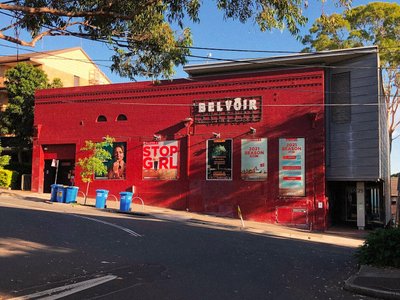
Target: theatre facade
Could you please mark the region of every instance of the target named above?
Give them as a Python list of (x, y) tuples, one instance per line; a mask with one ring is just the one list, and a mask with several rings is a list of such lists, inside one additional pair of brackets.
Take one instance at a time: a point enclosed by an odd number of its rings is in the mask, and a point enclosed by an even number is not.
[(96, 189), (105, 189), (117, 197), (120, 192), (133, 190), (149, 205), (236, 218), (241, 213), (244, 219), (321, 230), (335, 224), (349, 224), (359, 228), (386, 224), (390, 219), (389, 189), (389, 159), (385, 109), (381, 88), (378, 53), (375, 47), (361, 48), (268, 58), (185, 66), (188, 79), (154, 82), (140, 82), (95, 86), (42, 90), (37, 92), (35, 103), (35, 133), (33, 145), (32, 191), (48, 192), (57, 175), (57, 183), (77, 185), (84, 193), (87, 185), (82, 182), (77, 161), (86, 155), (82, 148), (87, 140), (100, 142), (108, 135), (116, 140), (108, 150), (114, 157), (105, 163), (110, 171), (104, 175), (95, 175), (89, 190), (89, 197), (95, 197)]

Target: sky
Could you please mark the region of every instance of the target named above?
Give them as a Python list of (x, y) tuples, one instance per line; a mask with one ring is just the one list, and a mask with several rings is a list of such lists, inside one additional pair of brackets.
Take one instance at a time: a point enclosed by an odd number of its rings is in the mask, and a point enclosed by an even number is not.
[[(227, 21), (223, 19), (223, 14), (216, 9), (214, 1), (204, 0), (200, 12), (200, 23), (196, 24), (188, 23), (184, 25), (191, 28), (193, 36), (193, 46), (214, 48), (235, 49), (299, 52), (305, 47), (286, 31), (275, 30), (261, 33), (256, 24), (250, 23), (243, 24), (237, 21)], [(72, 37), (49, 37), (37, 43), (34, 51), (45, 51), (73, 47), (81, 47), (111, 80), (113, 83), (130, 82), (128, 78), (122, 78), (110, 71), (112, 50), (106, 44)], [(310, 0), (308, 8), (304, 10), (309, 22), (300, 32), (306, 34), (313, 21), (323, 13), (328, 14), (339, 13), (344, 9), (332, 4), (336, 1), (328, 0), (323, 4), (322, 1)], [(230, 52), (203, 50), (194, 50), (191, 54), (206, 57), (232, 59), (239, 59), (286, 55), (281, 53)], [(400, 172), (400, 137), (394, 141), (391, 157), (391, 174)], [(15, 45), (4, 41), (0, 39), (0, 55), (16, 54)], [(188, 75), (183, 71), (182, 67), (177, 67), (175, 78), (184, 78)], [(189, 64), (210, 63), (212, 59), (207, 61), (198, 59), (189, 58)], [(353, 0), (352, 7), (365, 4), (374, 1)], [(32, 48), (19, 47), (19, 53), (30, 52)], [(4, 26), (4, 16), (0, 17), (0, 27)], [(400, 4), (400, 0), (387, 2)], [(144, 78), (137, 78), (138, 81), (147, 80)]]

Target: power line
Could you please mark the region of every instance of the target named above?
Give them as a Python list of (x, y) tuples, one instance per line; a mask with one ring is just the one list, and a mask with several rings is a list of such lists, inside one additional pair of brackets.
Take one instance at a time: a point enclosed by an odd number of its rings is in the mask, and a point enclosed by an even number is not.
[[(237, 59), (221, 58), (205, 56), (195, 55), (188, 55), (188, 57), (204, 60), (211, 60), (223, 62), (233, 62), (244, 65), (247, 64), (259, 65), (260, 64), (267, 64), (271, 66), (294, 67), (301, 67), (314, 68), (316, 67), (326, 69), (369, 69), (388, 70), (386, 69), (395, 70), (400, 70), (400, 68), (392, 68), (360, 66), (361, 67), (338, 66), (334, 66), (311, 64), (297, 64), (277, 62), (266, 63), (264, 62), (257, 62), (256, 59), (244, 59), (246, 60)], [(24, 48), (22, 50), (30, 52), (35, 53), (51, 56), (55, 59), (61, 59), (74, 61), (78, 61), (91, 64), (93, 62), (111, 62), (111, 60), (103, 59), (91, 59), (91, 61), (72, 58), (67, 58), (56, 54), (48, 53), (48, 51), (44, 52)], [(0, 44), (1, 47), (6, 47), (8, 48), (17, 49), (17, 47), (8, 45)], [(112, 67), (102, 64), (97, 65), (110, 68)], [(6, 55), (0, 55), (3, 56), (8, 56)]]
[[(223, 48), (211, 47), (187, 46), (188, 47), (181, 46), (178, 48), (187, 49), (200, 50), (219, 51), (230, 52), (253, 53), (278, 53), (293, 54), (297, 54), (302, 53), (297, 51), (275, 50), (264, 50), (242, 49)], [(109, 41), (100, 38), (94, 39), (89, 36), (85, 36), (66, 30), (62, 30), (56, 27), (47, 25), (42, 27), (52, 30), (63, 32), (68, 35), (102, 43), (109, 44)], [(257, 62), (252, 61), (250, 62), (248, 58), (245, 61), (238, 59), (220, 58), (200, 56), (198, 55), (187, 55), (190, 57), (207, 60), (225, 61), (229, 61), (238, 63), (257, 64)], [(284, 64), (280, 63), (279, 65), (284, 66), (290, 66), (309, 67), (309, 65), (305, 65), (299, 64), (295, 65), (291, 64)], [(0, 11), (0, 13), (13, 18), (22, 19), (22, 18)], [(361, 69), (374, 68), (376, 67), (352, 67), (346, 69)], [(322, 68), (342, 68), (339, 66), (327, 66), (319, 66)], [(380, 49), (400, 49), (400, 47), (388, 47)], [(43, 53), (43, 52), (25, 49), (23, 50), (38, 53)], [(379, 69), (385, 69), (400, 70), (400, 68), (378, 68)], [(96, 60), (91, 61), (112, 61), (110, 60)], [(104, 67), (111, 68), (110, 66), (104, 65), (99, 65)], [(114, 44), (119, 45), (118, 41), (114, 41)], [(320, 53), (318, 52), (307, 52), (313, 54)], [(56, 57), (58, 55), (51, 55)], [(70, 60), (75, 60), (71, 58)], [(11, 48), (13, 47), (7, 46)], [(314, 67), (316, 66), (312, 65)]]
[[(94, 60), (89, 60), (74, 58), (70, 58), (62, 56), (55, 54), (49, 53), (49, 51), (45, 51), (43, 52), (25, 48), (21, 49), (20, 47), (12, 46), (1, 44), (0, 43), (0, 47), (4, 47), (13, 49), (17, 49), (22, 50), (33, 53), (45, 55), (50, 56), (55, 58), (53, 59), (60, 59), (64, 60), (77, 61), (90, 64), (94, 64), (92, 62), (96, 61)], [(97, 65), (105, 67), (110, 68), (110, 66), (99, 64), (97, 64)], [(0, 55), (2, 57), (7, 57), (12, 56), (14, 55)], [(98, 61), (105, 61), (103, 62), (112, 61), (110, 60), (95, 60)], [(58, 50), (49, 50), (52, 51), (60, 51)], [(19, 55), (23, 55), (25, 54), (21, 54)]]
[[(225, 52), (239, 52), (248, 53), (246, 52), (255, 53), (273, 53), (294, 54), (313, 54), (320, 53), (320, 51), (315, 51), (305, 52), (299, 51), (277, 50), (267, 50), (249, 49), (245, 49), (223, 48), (207, 47), (195, 46), (191, 46), (183, 47), (185, 46), (180, 46), (180, 48), (184, 48), (198, 50), (220, 51)], [(379, 52), (393, 52), (388, 50), (388, 49), (398, 49), (399, 52), (400, 50), (400, 46), (398, 47), (379, 47)], [(383, 50), (387, 50), (388, 51), (381, 51)]]
[[(52, 54), (50, 53), (37, 51), (29, 49), (23, 49), (25, 50), (40, 54), (51, 56), (51, 58), (56, 59), (61, 59), (74, 61), (78, 61), (86, 63), (92, 64), (90, 61), (86, 60), (77, 59), (60, 56), (56, 54)], [(305, 67), (314, 68), (318, 67), (323, 68), (323, 67), (327, 68), (329, 66), (308, 65), (302, 64), (298, 65), (290, 64), (284, 64), (278, 63), (280, 64), (272, 64), (270, 65), (283, 66), (290, 66)], [(259, 64), (259, 62), (250, 61), (250, 62), (246, 61), (236, 60), (227, 60), (229, 61), (246, 64)], [(313, 90), (304, 90), (304, 89), (300, 91), (299, 90), (295, 92), (314, 93), (320, 93)], [(0, 44), (0, 46), (5, 47), (12, 48), (16, 48), (15, 46), (11, 46)], [(219, 58), (215, 58), (215, 60), (222, 61), (228, 61), (225, 59)], [(336, 92), (325, 92), (325, 94), (336, 94)], [(199, 57), (204, 58), (206, 57), (190, 55), (192, 56), (189, 57)], [(371, 68), (376, 69), (375, 67), (361, 67), (364, 68)], [(333, 68), (339, 68), (341, 67), (331, 66)], [(346, 69), (352, 69), (347, 67), (342, 67)], [(388, 95), (389, 97), (395, 95)], [(377, 97), (379, 95), (373, 95)], [(380, 96), (384, 97), (384, 94)], [(348, 92), (345, 94), (350, 93), (352, 92)], [(98, 61), (96, 60), (91, 60), (94, 61)], [(108, 61), (106, 60), (101, 60), (104, 61)], [(106, 67), (108, 66), (102, 65)], [(209, 59), (208, 56), (207, 59)], [(343, 91), (342, 94), (344, 94)]]
[[(224, 48), (208, 47), (203, 47), (192, 46), (188, 47), (179, 47), (184, 48), (198, 50), (223, 51), (229, 52), (258, 53), (292, 53), (296, 54), (300, 53), (295, 51), (273, 50), (261, 50), (239, 49)], [(366, 67), (354, 67), (336, 66), (318, 65), (296, 64), (273, 63), (269, 63), (269, 65), (287, 67), (285, 66), (298, 67), (317, 67), (325, 69), (357, 69), (400, 70), (400, 68)], [(219, 61), (240, 63), (241, 64), (261, 64), (258, 62), (253, 59), (247, 59), (243, 60), (239, 59), (221, 58), (206, 56), (194, 55), (192, 54), (187, 56), (198, 59)], [(78, 37), (98, 42), (109, 44), (109, 42), (103, 39), (94, 39), (88, 36), (88, 37), (65, 30), (61, 30), (53, 26), (43, 26), (51, 30), (55, 30), (66, 33), (66, 35), (70, 35), (74, 37)], [(112, 60), (106, 60), (92, 59), (92, 62), (91, 61), (75, 59), (71, 58), (67, 58), (53, 54), (27, 49), (22, 49), (29, 52), (37, 53), (46, 54), (53, 57), (75, 61), (79, 61), (91, 64), (93, 62), (101, 61), (106, 62)], [(14, 17), (21, 19), (15, 16), (0, 11), (0, 13), (6, 15), (10, 17)], [(17, 49), (21, 49), (18, 47), (14, 47), (0, 44), (0, 46), (12, 48)], [(100, 66), (105, 67), (111, 69), (111, 67), (107, 65), (97, 64)], [(390, 49), (396, 49), (400, 48), (400, 47), (390, 47)], [(119, 45), (117, 41), (113, 42)], [(319, 53), (317, 52), (308, 52), (311, 53)]]
[[(62, 59), (82, 62), (92, 64), (90, 61), (78, 59), (68, 58), (54, 54), (32, 50), (30, 49), (25, 49), (27, 50), (35, 53), (42, 54), (50, 56), (54, 59)], [(326, 67), (328, 66), (307, 65), (303, 65), (283, 64), (280, 63), (275, 65), (280, 66), (295, 66), (315, 68), (316, 67)], [(296, 93), (321, 93), (318, 91), (301, 89), (303, 90), (297, 90)], [(236, 60), (229, 60), (231, 61), (241, 63), (249, 63), (258, 64), (258, 62), (251, 62)], [(329, 94), (334, 95), (332, 94), (337, 94), (337, 92), (329, 91), (330, 92), (325, 91), (324, 94), (328, 95)], [(0, 44), (0, 46), (12, 48), (16, 47)], [(214, 58), (217, 60), (226, 61), (225, 59), (218, 58)], [(351, 94), (352, 92), (351, 91), (346, 93), (342, 92), (340, 93), (342, 94)], [(385, 95), (381, 95), (379, 96), (383, 98), (385, 97)], [(379, 97), (378, 95), (372, 95), (375, 97)], [(387, 95), (391, 97), (395, 95)], [(348, 67), (344, 67), (344, 68), (349, 69)], [(199, 57), (197, 56), (191, 56), (194, 57)], [(363, 67), (366, 68), (370, 68), (368, 67)], [(94, 61), (96, 60), (91, 60)], [(370, 67), (373, 68), (375, 67)]]
[[(305, 53), (300, 51), (278, 50), (270, 50), (248, 49), (239, 49), (227, 48), (213, 47), (191, 46), (179, 46), (179, 48), (184, 48), (188, 49), (201, 50), (220, 51), (229, 52), (240, 52), (247, 53), (245, 52), (256, 53), (275, 53), (294, 54)], [(52, 30), (55, 30), (60, 32), (64, 32), (71, 36), (78, 37), (94, 41), (105, 43), (109, 43), (109, 41), (105, 39), (94, 39), (89, 36), (86, 36), (82, 34), (78, 34), (70, 31), (61, 29), (54, 26), (44, 25), (42, 27)], [(15, 15), (0, 11), (0, 13), (9, 17), (14, 18), (21, 20), (22, 18)], [(398, 47), (381, 47), (380, 50), (397, 49), (400, 51), (400, 46)], [(309, 53), (319, 53), (316, 51), (306, 52)], [(11, 3), (16, 1), (6, 1), (5, 3)]]
[[(357, 67), (351, 66), (334, 66), (328, 65), (306, 64), (295, 64), (291, 63), (273, 62), (260, 62), (255, 59), (247, 59), (243, 60), (239, 59), (231, 59), (212, 57), (207, 56), (191, 55), (187, 55), (190, 57), (206, 60), (213, 60), (221, 62), (232, 62), (245, 65), (253, 64), (254, 65), (266, 65), (280, 67), (278, 66), (287, 67), (298, 67), (317, 68), (315, 67), (326, 69), (366, 69), (389, 70), (400, 70), (400, 68), (372, 67), (364, 66)], [(317, 53), (319, 52), (314, 52)]]

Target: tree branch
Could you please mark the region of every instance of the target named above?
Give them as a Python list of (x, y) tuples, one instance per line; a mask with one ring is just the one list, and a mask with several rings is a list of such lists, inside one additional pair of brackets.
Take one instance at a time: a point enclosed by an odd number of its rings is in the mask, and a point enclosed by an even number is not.
[[(69, 11), (54, 9), (47, 7), (31, 7), (15, 5), (11, 5), (0, 3), (0, 9), (11, 11), (19, 11), (24, 13), (33, 15), (42, 14), (49, 14), (58, 16), (71, 17), (81, 17), (106, 16), (111, 17), (116, 19), (127, 20), (132, 19), (132, 16), (116, 13), (108, 10), (106, 11), (102, 10), (96, 11)], [(109, 7), (106, 8), (109, 9)]]
[(1, 31), (0, 33), (0, 39), (8, 41), (18, 45), (25, 46), (34, 47), (35, 44), (29, 43), (25, 41), (18, 38), (17, 38), (10, 36), (4, 35)]

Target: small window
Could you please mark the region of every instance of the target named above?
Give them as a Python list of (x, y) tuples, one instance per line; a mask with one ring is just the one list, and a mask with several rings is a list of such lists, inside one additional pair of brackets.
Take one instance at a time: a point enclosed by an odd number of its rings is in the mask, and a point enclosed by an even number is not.
[(333, 106), (331, 110), (332, 122), (338, 124), (348, 123), (351, 122), (351, 101), (350, 78), (350, 72), (332, 74), (331, 92), (332, 92), (331, 102)]
[(103, 115), (99, 115), (97, 119), (97, 122), (107, 122), (107, 118)]
[(127, 121), (127, 119), (126, 115), (122, 114), (120, 114), (119, 116), (118, 114), (117, 121)]
[(80, 86), (80, 77), (75, 75), (74, 76), (74, 85), (75, 87)]

